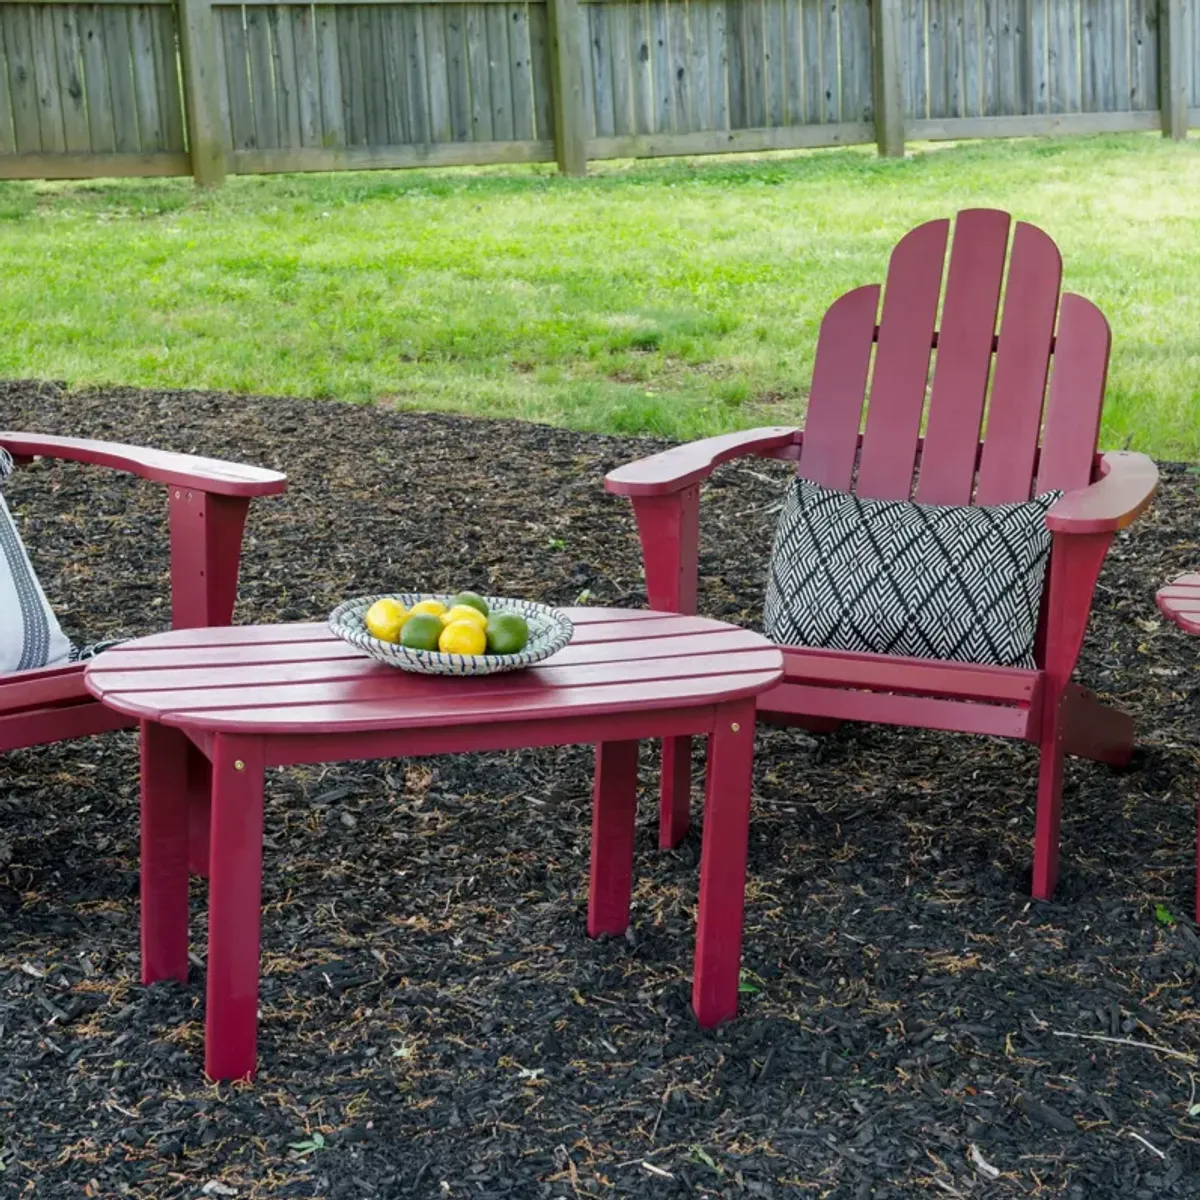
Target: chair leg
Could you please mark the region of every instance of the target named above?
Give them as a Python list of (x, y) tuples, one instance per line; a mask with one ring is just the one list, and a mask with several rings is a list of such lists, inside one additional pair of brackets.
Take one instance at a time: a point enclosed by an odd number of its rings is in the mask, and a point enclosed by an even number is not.
[(1048, 900), (1052, 898), (1058, 881), (1064, 756), (1063, 702), (1047, 705), (1041, 740), (1036, 814), (1032, 894), (1036, 899)]
[(701, 1027), (711, 1027), (736, 1016), (742, 942), (745, 881), (755, 732), (754, 703), (739, 702), (718, 708), (713, 733), (709, 736), (695, 967), (692, 997), (693, 1009)]
[(209, 853), (211, 810), (211, 765), (203, 753), (194, 745), (189, 742), (187, 748), (188, 864), (190, 873), (206, 879), (209, 873)]
[(690, 803), (692, 739), (688, 737), (664, 738), (662, 746), (659, 823), (659, 848), (665, 850), (673, 849), (681, 843), (690, 826)]

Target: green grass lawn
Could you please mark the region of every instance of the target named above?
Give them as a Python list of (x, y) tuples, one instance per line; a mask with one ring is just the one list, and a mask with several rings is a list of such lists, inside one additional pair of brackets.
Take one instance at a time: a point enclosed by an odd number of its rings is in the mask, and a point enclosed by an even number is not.
[(904, 230), (925, 219), (975, 205), (1002, 207), (1047, 229), (1065, 252), (1067, 286), (1096, 300), (1112, 320), (1115, 342), (1103, 443), (1134, 446), (1165, 458), (1200, 458), (1200, 144), (1131, 137), (975, 144), (916, 151), (900, 162), (860, 149), (747, 159), (599, 166), (586, 181), (558, 179), (549, 168), (236, 179), (215, 193), (201, 194), (187, 181), (0, 185), (0, 376), (327, 397), (528, 418), (590, 429), (687, 437), (802, 417), (818, 322), (825, 307), (843, 290), (882, 278), (888, 249)]

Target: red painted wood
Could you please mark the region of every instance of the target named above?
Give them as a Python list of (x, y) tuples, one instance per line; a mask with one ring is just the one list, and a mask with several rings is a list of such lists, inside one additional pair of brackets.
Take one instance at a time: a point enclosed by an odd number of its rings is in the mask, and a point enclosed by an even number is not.
[(1019, 222), (1014, 235), (990, 401), (976, 493), (976, 504), (987, 505), (1015, 502), (1029, 498), (1031, 493), (1062, 272), (1061, 256), (1052, 240), (1041, 229)]
[(235, 603), (242, 537), (249, 504), (246, 498), (209, 494), (185, 488), (172, 488), (169, 497), (169, 523), (171, 551), (172, 624), (176, 629), (230, 624)]
[(1100, 478), (1094, 483), (1063, 496), (1047, 515), (1047, 525), (1055, 533), (1087, 535), (1115, 532), (1128, 526), (1149, 507), (1157, 490), (1159, 475), (1155, 464), (1146, 456), (1131, 452), (1112, 452), (1101, 456), (1099, 467)]
[(950, 258), (916, 498), (921, 503), (945, 505), (969, 505), (974, 487), (975, 463), (987, 393), (1011, 217), (997, 210), (967, 210), (957, 215)]
[(209, 857), (211, 834), (211, 799), (212, 781), (211, 766), (208, 756), (197, 746), (190, 741), (186, 748), (186, 797), (188, 813), (188, 866), (192, 873), (206, 879), (209, 874)]
[(188, 811), (187, 766), (188, 742), (180, 732), (149, 722), (141, 723), (141, 863), (140, 867), (142, 983), (147, 984), (164, 979), (186, 981), (188, 972)]
[[(932, 332), (947, 222), (915, 229), (893, 253), (879, 330), (872, 329), (879, 289), (861, 288), (834, 302), (822, 326), (806, 429), (792, 443), (762, 451), (781, 458), (799, 452), (798, 473), (826, 486), (850, 488), (856, 454), (861, 454), (857, 488), (862, 495), (907, 496), (915, 445), (922, 467), (916, 495), (925, 502), (959, 502), (969, 496), (972, 473), (976, 478), (974, 503), (991, 504), (1026, 499), (1036, 487), (1067, 491), (1046, 519), (1055, 541), (1034, 656), (1045, 672), (1009, 674), (943, 664), (908, 666), (895, 660), (788, 650), (786, 683), (759, 698), (763, 718), (793, 723), (868, 720), (1009, 736), (1044, 742), (1043, 773), (1039, 789), (1038, 877), (1043, 890), (1055, 873), (1063, 752), (1118, 764), (1127, 758), (1132, 732), (1128, 717), (1069, 690), (1106, 541), (1148, 507), (1158, 481), (1153, 462), (1133, 453), (1094, 455), (1111, 338), (1104, 318), (1092, 304), (1071, 294), (1063, 298), (1056, 337), (1062, 259), (1048, 236), (1019, 223), (1012, 241), (999, 335), (989, 338), (1008, 216), (976, 210), (958, 215), (940, 332)], [(695, 466), (686, 482), (697, 483), (706, 471), (689, 446), (670, 451), (672, 470), (656, 467), (660, 490), (680, 463)], [(930, 346), (938, 352), (925, 439), (918, 439)], [(993, 376), (982, 444), (977, 443), (978, 402), (990, 355)], [(877, 337), (866, 435), (858, 432), (873, 335)], [(1166, 597), (1178, 620), (1200, 632), (1200, 609)], [(662, 829), (684, 820), (687, 799), (663, 805)], [(1042, 433), (1042, 415), (1052, 351), (1056, 359)]]
[(1134, 723), (1129, 715), (1104, 705), (1095, 695), (1078, 685), (1070, 683), (1064, 691), (1064, 752), (1068, 754), (1101, 762), (1117, 768), (1128, 766), (1134, 749)]
[(639, 742), (634, 741), (603, 742), (597, 746), (593, 794), (592, 839), (588, 912), (588, 931), (591, 936), (623, 934), (628, 926), (631, 897)]
[(661, 772), (659, 806), (659, 849), (673, 849), (681, 844), (690, 827), (692, 738), (663, 738), (661, 757)]
[(1039, 685), (1038, 672), (1014, 668), (987, 666), (821, 649), (784, 647), (785, 681), (814, 683), (832, 687), (861, 688), (963, 699), (1029, 704)]
[(1092, 483), (1111, 345), (1111, 334), (1107, 320), (1095, 305), (1078, 295), (1066, 294), (1061, 301), (1049, 395), (1043, 431), (1036, 489), (1038, 493), (1058, 488), (1069, 493)]
[(46, 744), (132, 727), (137, 724), (135, 720), (93, 702), (68, 705), (56, 705), (43, 708), (25, 709), (9, 715), (0, 710), (0, 752)]
[(77, 663), (62, 666), (0, 674), (0, 712), (14, 712), (24, 708), (38, 707), (80, 700), (88, 701), (90, 697), (84, 685), (82, 668)]
[[(683, 614), (609, 612), (579, 625), (590, 645), (608, 655), (605, 661), (544, 668), (482, 680), (428, 679), (371, 663), (364, 674), (328, 681), (292, 678), (297, 662), (277, 659), (246, 664), (244, 657), (288, 650), (325, 670), (328, 642), (313, 636), (313, 626), (284, 630), (265, 641), (260, 629), (223, 632), (214, 646), (211, 630), (173, 630), (95, 660), (84, 678), (107, 702), (166, 716), (164, 724), (149, 727), (146, 804), (153, 835), (147, 879), (162, 893), (177, 898), (165, 907), (163, 928), (151, 926), (152, 968), (178, 963), (181, 924), (173, 905), (186, 884), (187, 799), (198, 787), (188, 761), (194, 745), (212, 758), (206, 1070), (213, 1079), (248, 1079), (255, 1072), (264, 766), (596, 741), (600, 746), (595, 794), (590, 932), (620, 932), (628, 924), (638, 740), (712, 732), (719, 714), (741, 713), (746, 741), (730, 747), (718, 736), (710, 748), (710, 777), (735, 781), (752, 752), (754, 696), (783, 676), (781, 652), (756, 635)], [(707, 854), (708, 892), (721, 898), (697, 960), (707, 967), (710, 991), (732, 969), (736, 1004), (737, 949), (729, 965), (729, 924), (735, 912), (733, 877), (744, 878), (747, 800), (712, 801), (718, 833)], [(700, 653), (640, 659), (639, 649), (699, 644)], [(235, 702), (244, 706), (168, 713), (174, 695), (205, 705)], [(724, 845), (742, 856), (732, 872), (722, 859)], [(222, 658), (237, 675), (231, 684), (219, 671)], [(180, 684), (180, 690), (162, 689), (164, 679)], [(188, 667), (191, 656), (204, 656), (204, 664)]]
[(1061, 795), (1067, 724), (1064, 711), (1065, 698), (1084, 637), (1096, 581), (1112, 538), (1112, 533), (1082, 535), (1055, 534), (1051, 556), (1047, 610), (1046, 653), (1040, 745), (1041, 749), (1034, 845), (1033, 896), (1047, 900), (1053, 895), (1058, 876)]
[(813, 714), (838, 720), (886, 724), (1024, 739), (1034, 738), (1040, 721), (1039, 710), (1029, 706), (997, 705), (929, 697), (784, 683), (759, 699), (759, 709), (765, 714)]
[(1156, 603), (1163, 615), (1190, 634), (1200, 634), (1200, 574), (1191, 573), (1181, 576), (1159, 590), (1156, 596)]
[(627, 464), (609, 473), (604, 480), (607, 490), (616, 494), (632, 496), (652, 496), (677, 491), (708, 477), (717, 466), (732, 459), (750, 454), (762, 454), (787, 446), (797, 440), (798, 432), (794, 427), (765, 427), (722, 435), (671, 449)]
[(286, 487), (286, 476), (277, 472), (240, 464), (134, 446), (32, 433), (4, 431), (0, 433), (0, 445), (16, 457), (29, 458), (37, 456), (110, 467), (166, 485), (195, 488), (221, 495), (250, 497), (282, 493)]
[(263, 749), (259, 739), (218, 737), (214, 746), (209, 908), (209, 940), (206, 1007), (206, 1074), (213, 1080), (249, 1079), (255, 1073), (256, 1057), (263, 820)]
[[(727, 676), (712, 676), (689, 681), (669, 680), (635, 684), (615, 684), (584, 688), (554, 688), (535, 696), (504, 694), (493, 701), (485, 696), (457, 703), (436, 715), (442, 726), (471, 725), (481, 720), (534, 721), (569, 714), (585, 731), (588, 719), (611, 712), (657, 710), (669, 705), (677, 707), (702, 706), (719, 697), (733, 698), (757, 694), (777, 681), (780, 672), (771, 670)], [(408, 705), (345, 701), (336, 703), (207, 710), (201, 708), (162, 714), (163, 723), (180, 726), (201, 725), (220, 732), (244, 731), (257, 733), (320, 732), (330, 729), (353, 731), (420, 728), (434, 718), (434, 708), (423, 704)]]
[(847, 490), (852, 482), (874, 340), (880, 292), (878, 284), (852, 290), (834, 302), (825, 315), (819, 333), (812, 383), (797, 470), (799, 475), (821, 486)]
[(692, 999), (694, 1011), (701, 1027), (709, 1028), (736, 1016), (741, 956), (746, 865), (754, 742), (754, 704), (750, 703), (723, 705), (717, 713), (709, 743), (695, 963)]
[(920, 434), (949, 226), (946, 220), (936, 220), (918, 227), (903, 237), (892, 252), (885, 287), (861, 453), (855, 489), (863, 497), (895, 500), (910, 498), (918, 439)]

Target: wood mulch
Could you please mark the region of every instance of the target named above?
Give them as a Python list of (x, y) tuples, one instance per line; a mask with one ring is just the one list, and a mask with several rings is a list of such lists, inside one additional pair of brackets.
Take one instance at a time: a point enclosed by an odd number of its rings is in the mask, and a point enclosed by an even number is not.
[[(584, 928), (591, 763), (588, 748), (357, 764), (276, 772), (268, 780), (259, 1079), (253, 1086), (210, 1086), (202, 1080), (204, 922), (194, 923), (195, 967), (188, 985), (138, 985), (137, 744), (129, 733), (9, 754), (0, 759), (0, 1195), (175, 1197), (773, 1197), (1056, 1196), (1125, 1199), (1200, 1196), (1200, 942), (1192, 922), (1200, 644), (1157, 619), (1152, 594), (1167, 577), (1198, 564), (1196, 478), (1170, 465), (1155, 509), (1115, 546), (1102, 579), (1080, 678), (1137, 715), (1142, 747), (1128, 772), (1072, 762), (1066, 784), (1063, 882), (1054, 904), (1027, 896), (1036, 761), (1030, 748), (996, 740), (860, 727), (821, 737), (764, 729), (758, 741), (741, 1016), (715, 1033), (698, 1032), (687, 1008), (700, 830), (675, 853), (656, 851), (652, 755), (645, 750), (632, 928), (627, 939), (589, 941)], [(257, 398), (125, 390), (69, 395), (53, 385), (0, 386), (0, 426), (118, 438), (286, 469), (291, 492), (254, 506), (245, 557), (239, 621), (320, 619), (344, 596), (374, 590), (474, 588), (562, 603), (645, 604), (631, 513), (600, 487), (605, 470), (661, 444), (506, 423)], [(83, 640), (148, 632), (166, 624), (164, 510), (160, 489), (103, 472), (39, 464), (19, 471), (6, 488), (69, 632)], [(786, 467), (754, 462), (724, 468), (704, 497), (702, 612), (752, 625), (761, 606), (765, 559)]]

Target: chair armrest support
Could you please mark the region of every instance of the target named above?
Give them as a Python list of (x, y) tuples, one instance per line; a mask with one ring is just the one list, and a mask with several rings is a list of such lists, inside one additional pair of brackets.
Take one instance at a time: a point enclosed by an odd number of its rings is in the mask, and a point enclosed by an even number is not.
[(1157, 467), (1148, 456), (1138, 453), (1125, 451), (1102, 454), (1099, 466), (1100, 478), (1086, 487), (1067, 493), (1051, 508), (1046, 517), (1047, 526), (1053, 533), (1076, 535), (1084, 534), (1113, 533), (1130, 525), (1149, 505), (1157, 489), (1159, 478)]
[(150, 448), (40, 434), (0, 431), (0, 444), (17, 459), (43, 457), (109, 467), (165, 485), (196, 489), (210, 494), (245, 498), (282, 493), (287, 487), (286, 475), (278, 472), (226, 461), (173, 453)]
[(802, 431), (794, 427), (765, 427), (722, 435), (678, 446), (658, 454), (626, 464), (610, 472), (605, 478), (605, 487), (610, 492), (631, 497), (665, 495), (678, 492), (707, 478), (720, 464), (741, 456), (787, 457), (786, 451), (800, 442)]

